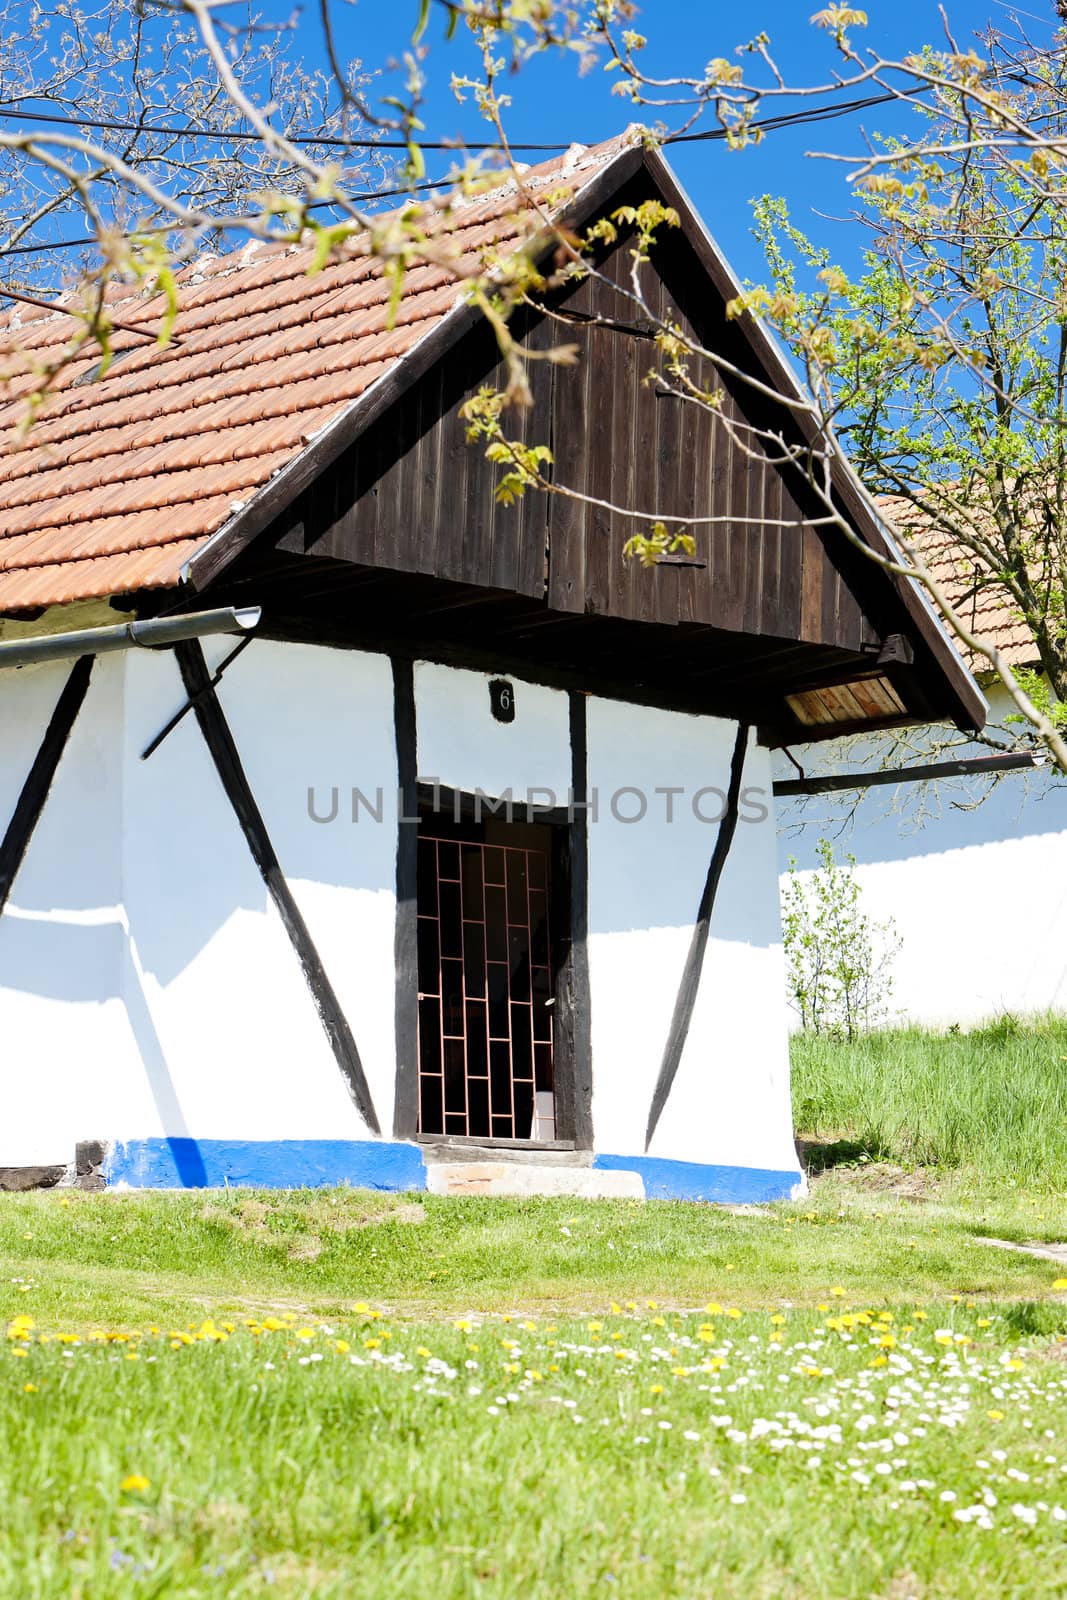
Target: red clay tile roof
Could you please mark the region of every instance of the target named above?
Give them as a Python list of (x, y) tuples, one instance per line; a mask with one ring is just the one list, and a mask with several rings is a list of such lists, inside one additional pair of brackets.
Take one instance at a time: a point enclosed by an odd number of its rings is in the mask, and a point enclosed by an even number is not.
[[(101, 379), (85, 381), (101, 356), (96, 346), (62, 372), (55, 394), (24, 441), (16, 432), (36, 380), (25, 357), (45, 358), (68, 341), (75, 325), (68, 314), (17, 307), (0, 318), (0, 371), (17, 373), (0, 391), (0, 613), (177, 584), (185, 563), (320, 431), (352, 406), (463, 299), (454, 267), (477, 268), (487, 248), (513, 246), (537, 226), (529, 209), (523, 214), (514, 183), (499, 188), (458, 206), (442, 225), (447, 261), (410, 270), (393, 327), (386, 318), (390, 289), (378, 262), (350, 247), (350, 254), (309, 277), (310, 249), (250, 243), (236, 253), (198, 260), (181, 274), (181, 307), (169, 348), (121, 331), (112, 336), (118, 359)], [(633, 142), (625, 135), (597, 147), (573, 147), (567, 156), (523, 174), (526, 187), (570, 199)], [(109, 303), (113, 318), (155, 332), (164, 304), (132, 288), (114, 290)]]
[[(924, 528), (920, 509), (898, 496), (879, 496), (879, 509), (904, 538), (916, 541), (935, 579), (943, 586), (949, 600), (975, 636), (990, 640), (1004, 653), (1010, 665), (1017, 667), (1037, 665), (1037, 652), (1031, 634), (1008, 590), (989, 575), (988, 570), (973, 553), (952, 544), (947, 537)], [(989, 672), (989, 664), (985, 656), (976, 656), (958, 641), (958, 649), (973, 672)]]

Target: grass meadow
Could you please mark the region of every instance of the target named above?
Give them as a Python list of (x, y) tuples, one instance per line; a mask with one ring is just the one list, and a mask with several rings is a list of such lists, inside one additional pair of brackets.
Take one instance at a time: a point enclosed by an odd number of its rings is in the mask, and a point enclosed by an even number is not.
[[(6, 1195), (0, 1211), (0, 1597), (24, 1600), (278, 1596), (291, 1600), (627, 1597), (746, 1600), (943, 1600), (1067, 1595), (1067, 1265), (993, 1242), (1048, 1246), (1067, 1239), (1067, 1183), (1060, 1162), (1056, 1070), (1061, 1031), (1005, 1028), (975, 1041), (894, 1034), (846, 1051), (800, 1040), (795, 1085), (821, 1170), (803, 1201), (758, 1209), (673, 1204), (384, 1196), (357, 1191)], [(983, 1117), (999, 1062), (1017, 1109)], [(948, 1085), (972, 1097), (952, 1122)]]
[(1018, 1019), (1009, 1015), (967, 1032), (912, 1028), (878, 1031), (847, 1044), (808, 1034), (795, 1035), (792, 1045), (794, 1122), (802, 1133), (853, 1142), (859, 1154), (917, 1165), (970, 1170), (986, 1184), (1016, 1183), (1067, 1191), (1067, 1018)]

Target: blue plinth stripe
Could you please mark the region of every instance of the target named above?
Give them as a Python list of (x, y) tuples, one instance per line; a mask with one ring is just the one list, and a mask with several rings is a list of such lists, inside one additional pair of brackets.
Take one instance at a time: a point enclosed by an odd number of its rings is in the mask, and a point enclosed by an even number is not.
[(638, 1172), (643, 1179), (647, 1198), (702, 1201), (725, 1203), (761, 1203), (789, 1199), (803, 1178), (799, 1170), (776, 1170), (699, 1164), (654, 1157), (596, 1154), (593, 1161), (594, 1168)]
[(249, 1141), (181, 1138), (151, 1138), (115, 1144), (106, 1159), (103, 1172), (108, 1186), (124, 1183), (134, 1188), (189, 1188), (235, 1186), (273, 1188), (318, 1187), (345, 1184), (355, 1187), (395, 1191), (426, 1189), (426, 1170), (421, 1151), (413, 1144), (385, 1141), (310, 1140)]

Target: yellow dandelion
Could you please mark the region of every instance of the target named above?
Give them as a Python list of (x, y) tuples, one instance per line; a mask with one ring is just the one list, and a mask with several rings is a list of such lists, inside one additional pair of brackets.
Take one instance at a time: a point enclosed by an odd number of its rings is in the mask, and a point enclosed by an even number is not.
[(1055, 1291), (1067, 1291), (1067, 1277), (1060, 1277), (1053, 1281), (1052, 1288)]
[(28, 1394), (37, 1393), (37, 1385), (30, 1383), (23, 1384), (23, 1392)]
[(995, 1422), (998, 1422), (1004, 1419), (1004, 1414), (1001, 1410), (991, 1409), (986, 1414), (988, 1419)]
[(987, 1317), (977, 1319), (977, 1328), (989, 1328), (992, 1324), (992, 1319)]
[(140, 1474), (130, 1474), (121, 1481), (120, 1488), (122, 1492), (137, 1493), (146, 1491), (150, 1486), (150, 1479)]
[(831, 1287), (830, 1294), (834, 1297), (840, 1298), (845, 1296), (847, 1290), (842, 1286), (839, 1285)]

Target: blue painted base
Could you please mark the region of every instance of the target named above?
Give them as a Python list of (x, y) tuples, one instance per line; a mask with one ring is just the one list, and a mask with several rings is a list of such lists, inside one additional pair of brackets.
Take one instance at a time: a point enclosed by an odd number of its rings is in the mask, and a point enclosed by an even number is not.
[(240, 1141), (182, 1138), (154, 1138), (113, 1145), (103, 1167), (108, 1186), (123, 1183), (135, 1188), (187, 1188), (235, 1186), (273, 1188), (319, 1187), (344, 1184), (364, 1188), (398, 1191), (426, 1189), (426, 1170), (421, 1151), (413, 1144), (382, 1141), (310, 1140)]
[(732, 1203), (761, 1203), (789, 1199), (794, 1188), (803, 1181), (799, 1170), (787, 1171), (699, 1164), (652, 1157), (596, 1154), (593, 1163), (594, 1168), (638, 1172), (644, 1181), (647, 1198)]
[[(240, 1141), (182, 1138), (152, 1138), (113, 1145), (103, 1167), (108, 1186), (123, 1183), (133, 1188), (191, 1188), (224, 1187), (299, 1188), (346, 1184), (356, 1187), (394, 1191), (426, 1189), (426, 1169), (421, 1150), (414, 1144), (386, 1141), (304, 1140)], [(704, 1165), (651, 1157), (596, 1154), (593, 1168), (638, 1172), (643, 1179), (647, 1198), (734, 1203), (759, 1203), (788, 1198), (801, 1179), (801, 1172)]]

